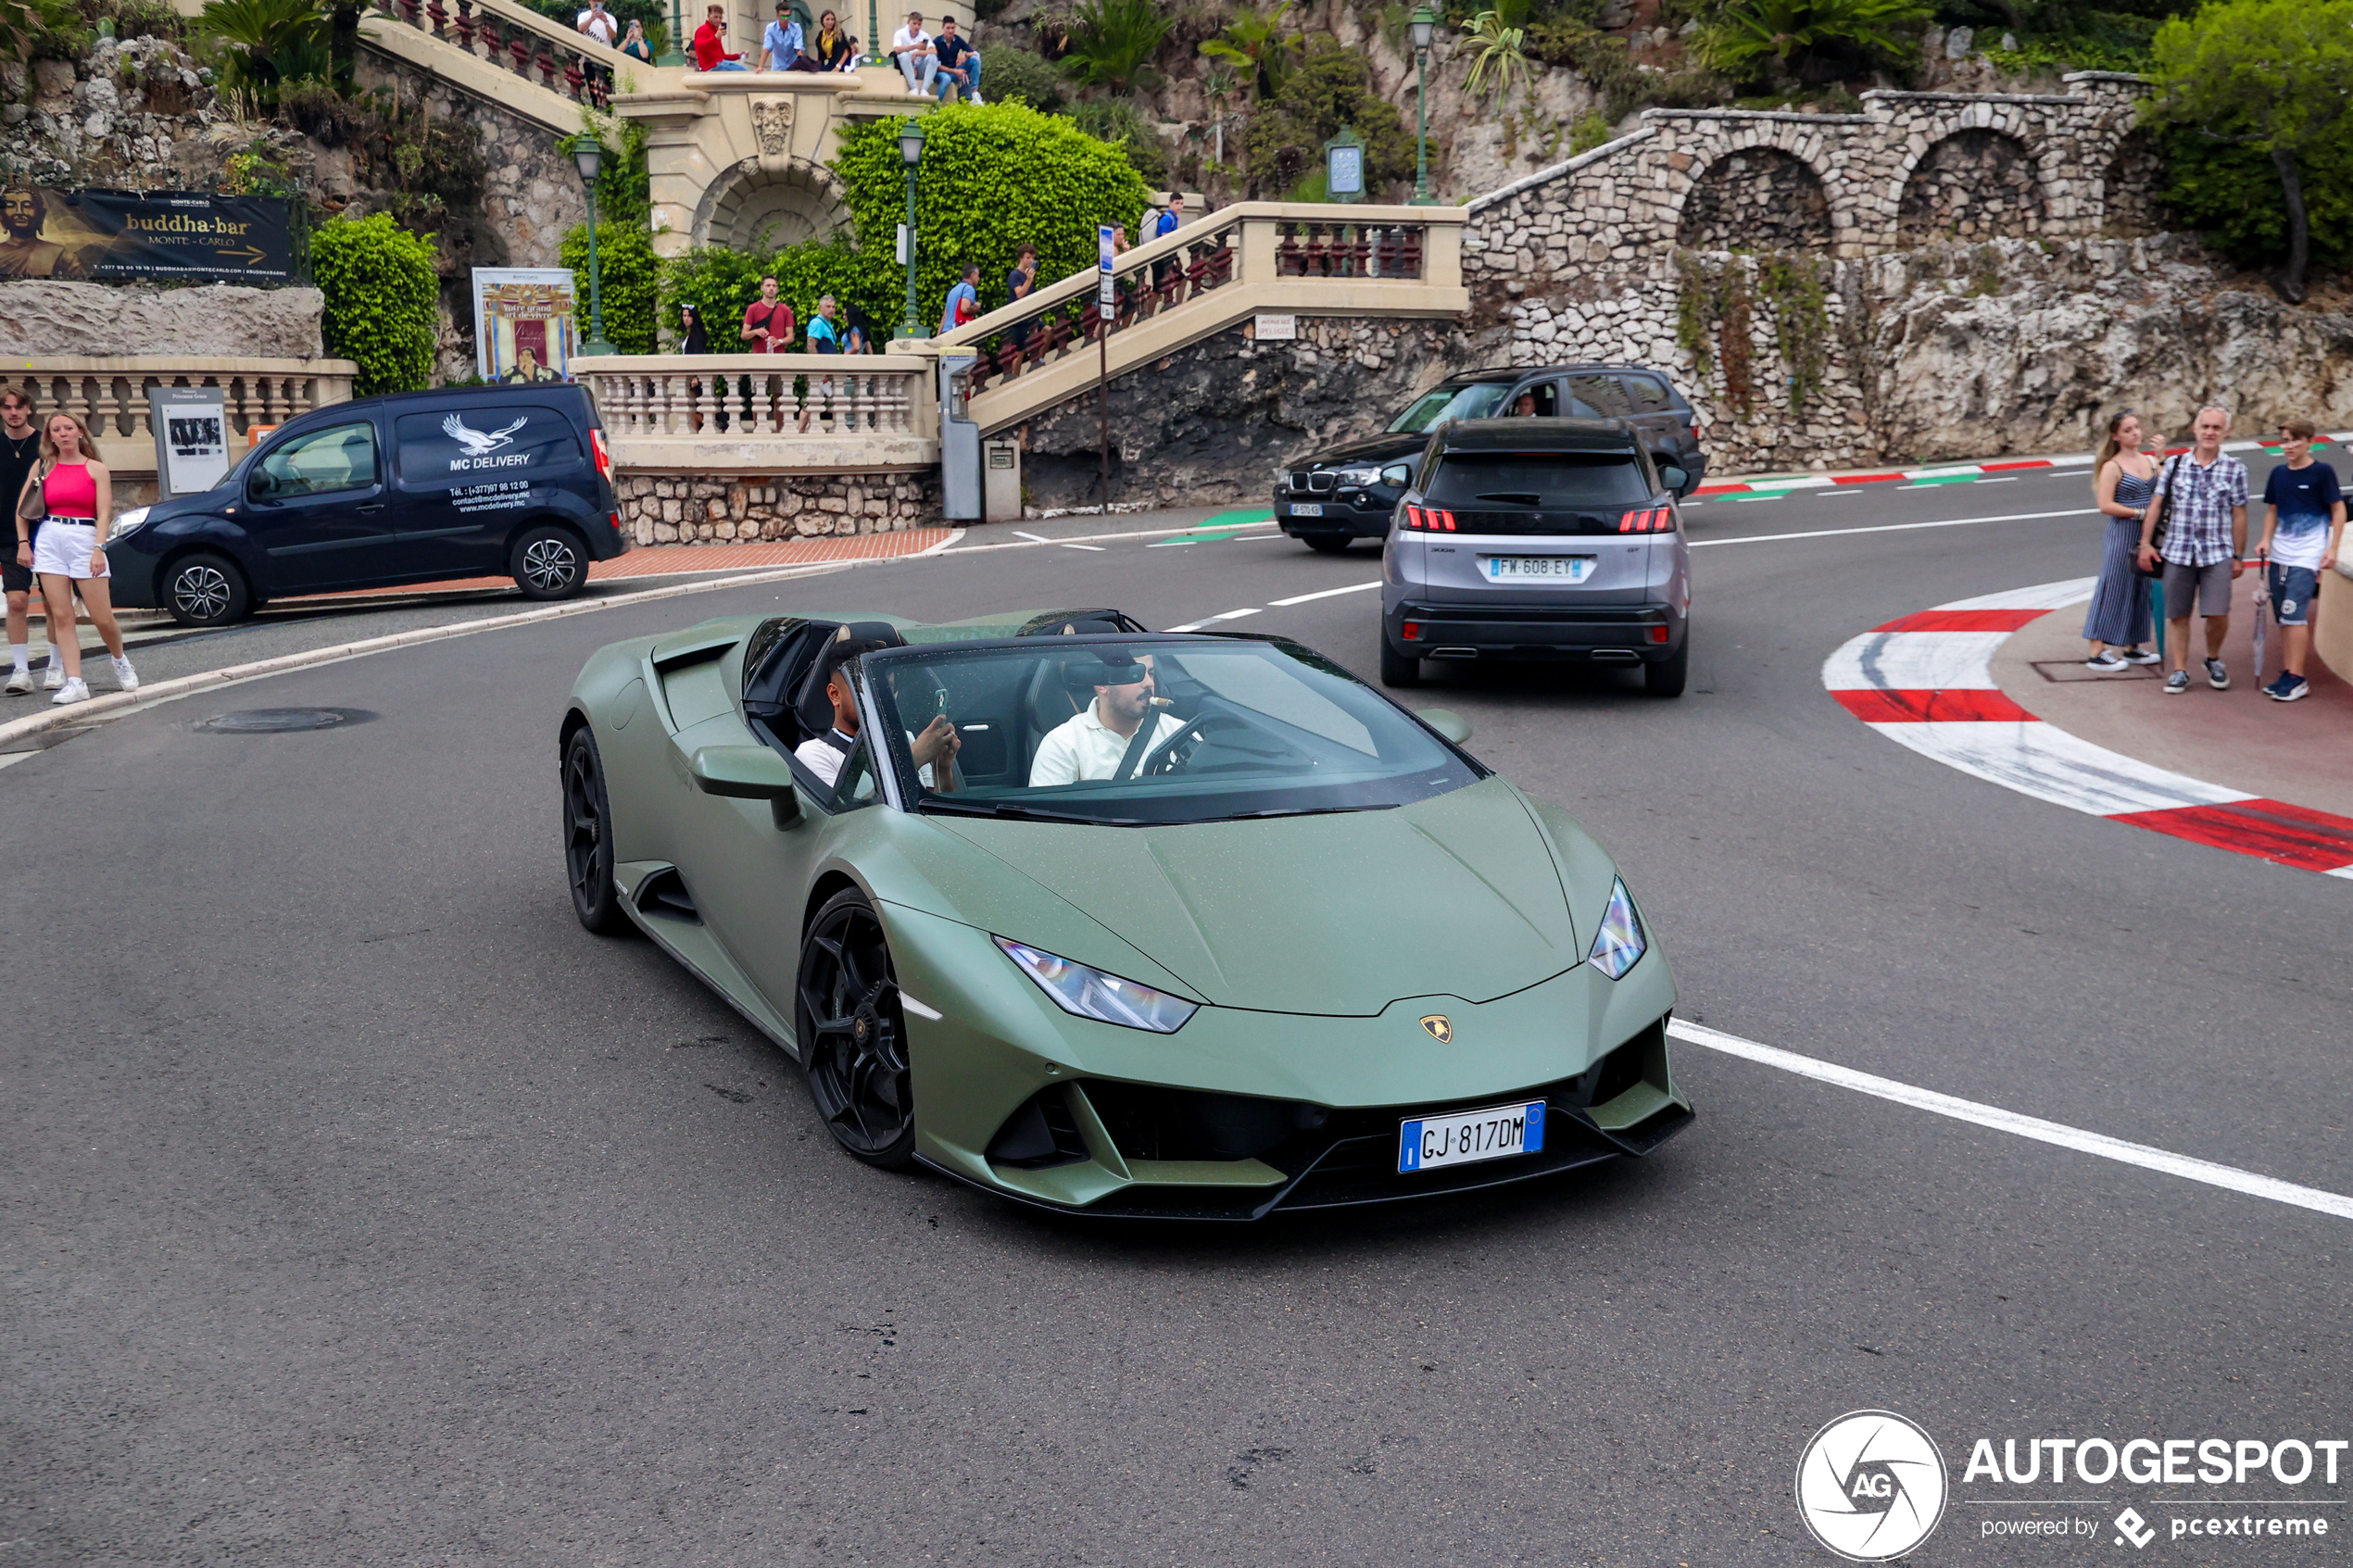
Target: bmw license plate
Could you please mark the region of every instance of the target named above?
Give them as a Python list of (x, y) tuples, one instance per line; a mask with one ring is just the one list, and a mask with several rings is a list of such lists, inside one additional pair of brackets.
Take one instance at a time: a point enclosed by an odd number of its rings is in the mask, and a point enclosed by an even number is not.
[(1573, 584), (1581, 583), (1593, 573), (1598, 558), (1592, 556), (1550, 557), (1524, 556), (1495, 556), (1484, 558), (1483, 564), (1491, 581), (1538, 579), (1564, 581)]
[(1543, 1147), (1545, 1102), (1537, 1101), (1403, 1121), (1401, 1125), (1398, 1169), (1401, 1173), (1541, 1151)]
[(1295, 517), (1311, 517), (1319, 518), (1324, 515), (1324, 508), (1321, 503), (1291, 503), (1289, 507), (1290, 515)]

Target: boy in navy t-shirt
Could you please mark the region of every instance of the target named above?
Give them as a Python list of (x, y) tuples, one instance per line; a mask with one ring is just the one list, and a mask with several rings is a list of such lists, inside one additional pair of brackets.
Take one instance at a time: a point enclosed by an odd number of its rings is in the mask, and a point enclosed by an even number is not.
[(2284, 671), (2263, 690), (2276, 700), (2294, 701), (2309, 694), (2304, 671), (2311, 643), (2310, 607), (2317, 593), (2319, 573), (2334, 565), (2347, 521), (2347, 507), (2337, 476), (2330, 465), (2313, 459), (2310, 447), (2317, 430), (2310, 420), (2292, 420), (2281, 427), (2285, 461), (2269, 474), (2263, 498), (2268, 509), (2266, 526), (2256, 554), (2267, 562), (2267, 586), (2275, 614), (2284, 632)]

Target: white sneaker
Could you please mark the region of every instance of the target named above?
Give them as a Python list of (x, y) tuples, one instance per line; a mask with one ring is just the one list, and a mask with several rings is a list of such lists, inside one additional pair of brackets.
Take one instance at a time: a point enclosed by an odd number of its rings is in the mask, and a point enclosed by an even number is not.
[(113, 657), (111, 660), (119, 689), (125, 692), (135, 691), (140, 684), (138, 675), (127, 657)]
[(54, 705), (69, 705), (90, 700), (91, 695), (84, 682), (79, 678), (64, 680), (56, 696), (51, 699)]
[(34, 689), (35, 682), (28, 668), (19, 667), (13, 671), (5, 687), (6, 694), (13, 696), (28, 694)]
[(64, 683), (65, 677), (61, 662), (53, 654), (42, 681), (43, 689), (54, 691), (59, 689)]
[(2124, 671), (2129, 667), (2125, 659), (2112, 650), (2103, 649), (2100, 653), (2088, 659), (2086, 662), (2086, 667), (2096, 671), (2112, 672)]
[(982, 96), (975, 91), (966, 100), (971, 107), (985, 107)]
[(2136, 647), (2125, 651), (2121, 657), (2127, 665), (2143, 666), (2153, 665), (2160, 662), (2160, 655), (2152, 650)]

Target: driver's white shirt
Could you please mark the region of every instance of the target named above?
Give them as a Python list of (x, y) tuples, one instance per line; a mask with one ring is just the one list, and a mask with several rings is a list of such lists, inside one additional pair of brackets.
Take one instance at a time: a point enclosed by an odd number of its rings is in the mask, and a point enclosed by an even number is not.
[[(1130, 741), (1103, 723), (1098, 715), (1098, 703), (1089, 703), (1084, 709), (1049, 734), (1041, 743), (1034, 758), (1029, 781), (1030, 787), (1044, 787), (1087, 781), (1112, 780)], [(1182, 729), (1182, 723), (1172, 715), (1160, 711), (1151, 746), (1156, 747)]]

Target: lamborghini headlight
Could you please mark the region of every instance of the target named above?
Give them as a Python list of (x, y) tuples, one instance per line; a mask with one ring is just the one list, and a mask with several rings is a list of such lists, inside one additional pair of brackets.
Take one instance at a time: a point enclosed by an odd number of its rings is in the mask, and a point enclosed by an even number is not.
[(1622, 880), (1614, 878), (1612, 893), (1587, 960), (1614, 980), (1622, 976), (1645, 954), (1647, 944), (1643, 928)]
[(1176, 1031), (1197, 1010), (1197, 1005), (1152, 988), (1001, 937), (992, 937), (996, 944), (1066, 1012), (1105, 1022), (1165, 1034)]

